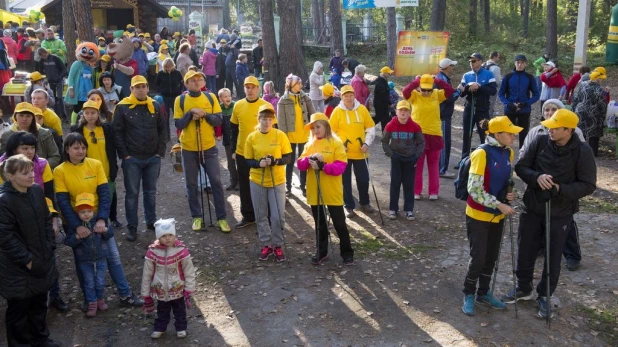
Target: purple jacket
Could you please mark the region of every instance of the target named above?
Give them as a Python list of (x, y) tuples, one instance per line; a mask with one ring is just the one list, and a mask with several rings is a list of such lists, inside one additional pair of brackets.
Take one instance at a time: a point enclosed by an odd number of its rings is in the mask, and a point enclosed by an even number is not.
[(215, 53), (209, 49), (203, 53), (203, 54), (200, 60), (200, 64), (202, 65), (202, 72), (207, 76), (216, 76), (216, 65), (217, 53)]
[[(43, 158), (39, 158), (39, 157), (35, 155), (33, 159), (34, 168), (34, 172), (35, 176), (34, 175), (35, 183), (37, 184), (44, 190), (43, 174), (46, 166), (48, 164), (47, 160)], [(1, 156), (0, 157), (0, 163), (4, 162), (7, 158), (6, 153)]]

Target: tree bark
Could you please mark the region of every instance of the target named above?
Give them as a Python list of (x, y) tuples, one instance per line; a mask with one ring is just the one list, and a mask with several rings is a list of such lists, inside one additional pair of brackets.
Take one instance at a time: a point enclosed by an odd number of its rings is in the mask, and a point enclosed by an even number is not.
[(552, 60), (556, 61), (558, 57), (557, 56), (557, 0), (547, 0), (547, 14), (546, 37), (546, 51), (550, 56)]
[(393, 69), (395, 62), (395, 57), (397, 46), (397, 41), (398, 35), (396, 27), (396, 10), (394, 7), (386, 8), (386, 19), (387, 25), (386, 27), (387, 31), (386, 35), (387, 41), (387, 65)]
[[(297, 21), (296, 14), (300, 5), (298, 1), (281, 0), (277, 0), (277, 6), (280, 18), (280, 26), (285, 29), (280, 31), (279, 64), (280, 70), (279, 83), (283, 86), (285, 76), (290, 73), (297, 75), (304, 81), (308, 78), (308, 74), (304, 63), (304, 59), (301, 44), (297, 37)], [(281, 91), (281, 88), (276, 88)]]
[(469, 37), (475, 37), (477, 32), (477, 16), (478, 0), (469, 0), (469, 21), (468, 26), (469, 24), (468, 33)]
[(483, 2), (483, 7), (484, 25), (484, 29), (485, 33), (489, 33), (490, 31), (490, 1), (488, 0), (482, 0)]
[(94, 33), (93, 30), (93, 21), (91, 8), (91, 4), (90, 0), (73, 0), (73, 4), (75, 12), (81, 15), (75, 16), (75, 20), (77, 31), (78, 39), (82, 42), (92, 41)]
[(7, 5), (7, 1), (5, 0), (0, 0), (0, 9), (4, 10), (8, 10)]
[(446, 0), (433, 0), (430, 27), (430, 31), (444, 31), (445, 23)]
[(327, 30), (326, 32), (325, 28), (327, 25), (325, 17), (325, 6), (324, 1), (326, 0), (317, 0), (318, 8), (317, 16), (318, 15), (320, 19), (320, 26), (318, 30), (318, 43), (320, 44), (326, 41), (327, 35), (326, 36)]
[(331, 27), (331, 54), (334, 55), (335, 50), (339, 49), (343, 53), (344, 52), (343, 47), (342, 24), (341, 15), (342, 11), (341, 6), (341, 0), (329, 0), (330, 15)]
[(222, 6), (223, 4), (222, 13), (222, 19), (223, 23), (222, 24), (222, 28), (230, 29), (231, 27), (230, 6), (230, 0), (222, 0)]
[(319, 1), (317, 0), (311, 0), (311, 11), (312, 23), (313, 29), (312, 27), (313, 40), (314, 42), (319, 43), (319, 37), (323, 26), (322, 23), (322, 16), (319, 9)]
[[(62, 24), (64, 33), (64, 39), (67, 50), (67, 57), (66, 61), (69, 68), (76, 59), (75, 54), (76, 46), (76, 42), (77, 36), (75, 32), (76, 24), (75, 20), (76, 16), (70, 15), (64, 15)], [(74, 0), (66, 0), (62, 2), (62, 12), (66, 14), (74, 13)]]
[(522, 37), (527, 38), (529, 33), (529, 29), (530, 9), (530, 0), (522, 0), (522, 18), (523, 22), (522, 27)]
[(296, 7), (295, 15), (296, 21), (296, 34), (298, 42), (302, 45), (303, 41), (302, 19), (302, 10), (300, 4), (298, 4), (294, 7)]
[(282, 86), (281, 84), (277, 85), (280, 79), (279, 76), (279, 56), (277, 50), (275, 34), (273, 9), (274, 11), (273, 0), (260, 0), (260, 10), (262, 26), (263, 47), (264, 61), (263, 69), (265, 81), (270, 80), (275, 82), (275, 89), (281, 91)]

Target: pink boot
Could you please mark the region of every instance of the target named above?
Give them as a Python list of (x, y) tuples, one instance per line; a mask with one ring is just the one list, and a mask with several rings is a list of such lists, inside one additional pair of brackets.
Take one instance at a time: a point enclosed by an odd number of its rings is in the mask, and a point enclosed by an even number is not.
[(105, 303), (103, 299), (98, 299), (97, 301), (97, 305), (98, 311), (106, 311), (108, 309), (108, 305)]
[(88, 307), (88, 309), (86, 313), (87, 317), (94, 317), (96, 316), (97, 308), (97, 302), (89, 302)]

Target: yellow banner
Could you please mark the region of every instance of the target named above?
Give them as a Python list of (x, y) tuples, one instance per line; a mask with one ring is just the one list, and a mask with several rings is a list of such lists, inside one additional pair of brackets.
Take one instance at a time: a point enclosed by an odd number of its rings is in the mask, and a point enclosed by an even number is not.
[(448, 42), (450, 36), (450, 32), (431, 32), (409, 31), (399, 31), (397, 49), (395, 60), (395, 76), (413, 76), (425, 74), (437, 74), (439, 68), (438, 64), (440, 60), (446, 57), (446, 53)]
[(608, 42), (617, 43), (618, 43), (618, 26), (611, 26), (609, 27), (608, 38)]

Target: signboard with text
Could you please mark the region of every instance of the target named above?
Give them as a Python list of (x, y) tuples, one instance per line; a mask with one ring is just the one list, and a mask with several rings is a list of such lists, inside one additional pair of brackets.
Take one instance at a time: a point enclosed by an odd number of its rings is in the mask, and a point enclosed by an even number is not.
[(367, 9), (371, 8), (392, 7), (417, 6), (419, 6), (419, 0), (343, 0), (343, 5), (344, 9)]
[(431, 32), (409, 31), (399, 31), (395, 61), (395, 76), (413, 76), (425, 74), (436, 74), (438, 71), (438, 64), (440, 60), (446, 57), (446, 51), (450, 34), (449, 32)]

